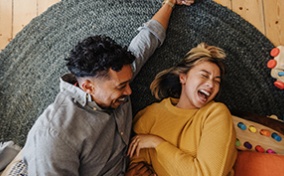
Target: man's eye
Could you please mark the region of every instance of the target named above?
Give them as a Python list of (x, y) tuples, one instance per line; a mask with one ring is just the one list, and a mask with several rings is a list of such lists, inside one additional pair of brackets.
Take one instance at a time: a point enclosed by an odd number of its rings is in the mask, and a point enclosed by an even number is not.
[(117, 87), (118, 90), (121, 90), (125, 88), (127, 86), (125, 85)]

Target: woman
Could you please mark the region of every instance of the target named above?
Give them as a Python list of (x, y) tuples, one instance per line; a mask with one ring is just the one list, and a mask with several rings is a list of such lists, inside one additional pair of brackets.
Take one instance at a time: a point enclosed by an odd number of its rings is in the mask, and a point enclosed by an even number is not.
[(137, 114), (134, 120), (134, 130), (137, 135), (132, 139), (128, 153), (131, 158), (131, 166), (138, 162), (144, 161), (151, 164), (157, 175), (165, 176), (170, 175), (174, 176), (191, 175), (217, 176), (226, 175), (233, 175), (232, 168), (236, 158), (237, 152), (234, 145), (236, 137), (232, 121), (231, 115), (227, 107), (222, 103), (216, 102), (213, 100), (219, 92), (221, 82), (224, 76), (225, 70), (223, 61), (226, 55), (222, 49), (214, 46), (209, 46), (204, 43), (201, 43), (186, 54), (184, 58), (178, 65), (163, 71), (158, 74), (150, 86), (152, 92), (157, 99), (163, 99), (161, 102), (152, 104), (141, 111)]

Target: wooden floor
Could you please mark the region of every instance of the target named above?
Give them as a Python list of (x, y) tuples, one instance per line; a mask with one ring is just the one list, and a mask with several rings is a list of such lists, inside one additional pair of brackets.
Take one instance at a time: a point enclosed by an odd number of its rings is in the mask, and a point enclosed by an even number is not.
[[(215, 2), (227, 7), (240, 15), (252, 24), (271, 40), (272, 43), (276, 46), (280, 45), (284, 45), (284, 0), (215, 0)], [(24, 26), (30, 22), (30, 20), (43, 12), (50, 6), (60, 1), (61, 0), (0, 0), (0, 52), (7, 45)]]

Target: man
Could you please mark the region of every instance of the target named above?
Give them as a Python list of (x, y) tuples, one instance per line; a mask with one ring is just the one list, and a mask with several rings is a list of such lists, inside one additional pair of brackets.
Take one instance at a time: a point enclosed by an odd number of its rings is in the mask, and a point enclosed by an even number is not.
[[(92, 36), (78, 43), (76, 47), (71, 51), (70, 55), (67, 59), (67, 66), (71, 74), (64, 75), (60, 80), (60, 91), (55, 100), (43, 113), (38, 119), (30, 131), (25, 145), (23, 151), (24, 161), (27, 163), (29, 175), (66, 175), (70, 176), (75, 175), (125, 175), (127, 167), (127, 158), (126, 154), (129, 141), (132, 122), (132, 118), (131, 103), (129, 97), (131, 90), (129, 83), (138, 72), (146, 61), (163, 42), (165, 38), (165, 33), (174, 4), (183, 4), (190, 5), (193, 1), (186, 1), (167, 0), (151, 20), (139, 28), (140, 32), (132, 41), (128, 49), (120, 46), (108, 37), (102, 36)], [(126, 174), (131, 175), (139, 172), (149, 176), (152, 172), (142, 163), (129, 170)]]

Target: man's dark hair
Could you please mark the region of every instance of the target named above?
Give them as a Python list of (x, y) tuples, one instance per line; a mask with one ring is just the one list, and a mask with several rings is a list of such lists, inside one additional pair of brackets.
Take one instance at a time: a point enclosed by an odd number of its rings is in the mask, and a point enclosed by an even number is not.
[(127, 47), (123, 47), (119, 45), (113, 40), (109, 37), (97, 35), (98, 36), (91, 36), (78, 43), (71, 51), (69, 57), (65, 59), (67, 62), (66, 66), (68, 67), (69, 71), (77, 77), (96, 76), (94, 77), (105, 76), (110, 68), (116, 71), (120, 71), (124, 65), (130, 64), (135, 60), (135, 56), (130, 53), (127, 49)]

